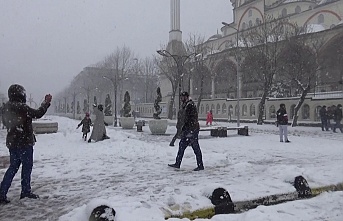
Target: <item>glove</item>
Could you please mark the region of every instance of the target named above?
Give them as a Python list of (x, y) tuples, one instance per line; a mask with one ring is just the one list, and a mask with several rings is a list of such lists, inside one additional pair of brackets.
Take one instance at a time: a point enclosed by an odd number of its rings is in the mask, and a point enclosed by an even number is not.
[(51, 103), (52, 97), (52, 95), (51, 94), (47, 94), (46, 96), (45, 94), (45, 102), (47, 103)]
[(79, 129), (79, 126), (77, 126), (76, 129)]

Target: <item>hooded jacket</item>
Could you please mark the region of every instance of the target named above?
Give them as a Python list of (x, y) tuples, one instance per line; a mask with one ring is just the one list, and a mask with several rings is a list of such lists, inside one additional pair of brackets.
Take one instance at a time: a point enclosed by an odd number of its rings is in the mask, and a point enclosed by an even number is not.
[(22, 87), (22, 91), (11, 90), (12, 85), (8, 92), (9, 101), (4, 105), (3, 110), (2, 120), (7, 129), (6, 145), (9, 149), (12, 148), (22, 148), (28, 145), (34, 146), (35, 142), (35, 138), (33, 133), (32, 120), (33, 119), (41, 118), (45, 114), (47, 110), (50, 105), (50, 103), (43, 102), (38, 109), (33, 109), (26, 105), (26, 96), (25, 91)]

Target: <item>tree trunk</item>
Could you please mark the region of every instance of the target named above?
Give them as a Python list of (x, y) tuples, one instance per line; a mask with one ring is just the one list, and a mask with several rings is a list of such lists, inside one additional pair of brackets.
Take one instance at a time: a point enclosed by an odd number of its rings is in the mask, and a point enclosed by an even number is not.
[(170, 102), (168, 108), (168, 119), (172, 120), (173, 118), (173, 110), (175, 99), (176, 91), (176, 87), (173, 87), (172, 85), (172, 94)]
[(265, 103), (267, 95), (267, 93), (265, 90), (262, 96), (261, 100), (259, 104), (258, 110), (259, 110), (258, 116), (257, 125), (262, 125), (263, 123), (263, 119), (265, 107)]
[(296, 106), (295, 107), (294, 112), (294, 116), (292, 121), (292, 125), (290, 126), (294, 127), (297, 126), (298, 114), (299, 111), (302, 105), (303, 104), (307, 94), (308, 94), (309, 90), (310, 90), (310, 86), (307, 86), (302, 92), (302, 93)]
[(204, 81), (203, 83), (203, 78), (201, 79), (200, 88), (200, 92), (197, 102), (197, 109), (198, 113), (199, 113), (201, 101), (202, 101), (203, 93), (203, 85)]

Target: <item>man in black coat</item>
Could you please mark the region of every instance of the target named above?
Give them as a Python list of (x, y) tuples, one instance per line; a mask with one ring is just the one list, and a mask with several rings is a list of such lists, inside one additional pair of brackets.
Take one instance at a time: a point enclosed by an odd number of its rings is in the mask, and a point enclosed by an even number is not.
[(10, 154), (10, 165), (3, 177), (0, 187), (0, 205), (11, 202), (7, 199), (7, 193), (11, 185), (12, 181), (20, 166), (22, 164), (21, 183), (22, 188), (21, 192), (20, 199), (25, 198), (37, 199), (39, 196), (31, 192), (31, 175), (33, 164), (33, 147), (36, 141), (33, 132), (32, 119), (41, 118), (46, 113), (51, 101), (52, 97), (50, 94), (45, 96), (45, 100), (38, 109), (33, 109), (26, 105), (26, 93), (24, 87), (17, 84), (9, 86), (8, 93), (9, 101), (4, 106), (2, 118), (3, 122), (7, 129), (6, 146), (8, 147)]
[(195, 171), (205, 170), (204, 169), (202, 158), (202, 153), (198, 142), (199, 126), (197, 109), (195, 104), (189, 97), (188, 92), (182, 92), (180, 98), (183, 103), (182, 107), (184, 110), (184, 123), (181, 130), (181, 139), (179, 143), (179, 149), (177, 155), (175, 164), (168, 164), (168, 166), (176, 168), (180, 168), (180, 167), (185, 150), (187, 146), (191, 145), (196, 156), (197, 166), (194, 170)]
[(342, 117), (342, 105), (340, 104), (338, 104), (334, 113), (334, 117), (335, 125), (333, 127), (333, 132), (337, 133), (336, 132), (336, 130), (338, 127), (343, 134), (343, 128), (341, 127), (343, 127), (341, 123)]
[(288, 138), (288, 117), (286, 109), (285, 104), (280, 104), (280, 107), (276, 114), (277, 114), (277, 125), (279, 128), (279, 130), (280, 142), (286, 141), (284, 142), (288, 143), (290, 142)]
[(326, 131), (330, 130), (328, 128), (328, 115), (327, 110), (325, 105), (320, 109), (319, 113), (321, 121), (321, 127), (323, 132), (325, 128)]

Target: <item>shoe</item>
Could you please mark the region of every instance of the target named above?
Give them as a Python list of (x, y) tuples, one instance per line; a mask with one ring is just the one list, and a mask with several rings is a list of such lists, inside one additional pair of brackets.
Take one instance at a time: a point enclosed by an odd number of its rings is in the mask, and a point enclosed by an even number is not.
[(204, 167), (198, 167), (193, 170), (194, 171), (199, 171), (204, 170)]
[(288, 140), (286, 140), (285, 143), (290, 143), (290, 141)]
[(169, 146), (176, 146), (172, 143), (170, 143)]
[(91, 143), (91, 139), (90, 140), (89, 138), (88, 143)]
[(11, 202), (6, 198), (8, 197), (2, 197), (1, 195), (0, 200), (0, 204), (7, 204)]
[(168, 164), (169, 167), (171, 167), (179, 169), (181, 167), (179, 165), (175, 164)]
[(283, 142), (283, 140), (280, 140), (280, 142)]
[(34, 194), (31, 192), (29, 193), (23, 193), (20, 195), (20, 199), (26, 198), (33, 199), (39, 199), (39, 195)]

